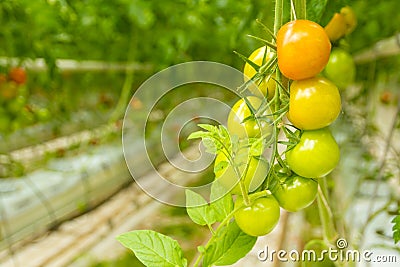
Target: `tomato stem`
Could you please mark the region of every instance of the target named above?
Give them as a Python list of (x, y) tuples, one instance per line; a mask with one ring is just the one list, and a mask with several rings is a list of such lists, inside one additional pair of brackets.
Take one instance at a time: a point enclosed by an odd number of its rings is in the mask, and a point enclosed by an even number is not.
[(244, 182), (245, 179), (250, 165), (251, 157), (249, 157), (246, 166), (246, 168), (243, 174), (240, 178), (239, 183), (240, 190), (242, 194), (243, 198), (243, 201), (246, 206), (250, 206), (251, 203), (250, 202), (248, 194), (247, 189)]
[(293, 14), (295, 19), (306, 19), (306, 0), (292, 0), (291, 3), (294, 7)]
[(338, 234), (336, 231), (334, 223), (334, 217), (331, 209), (329, 205), (327, 195), (328, 195), (326, 177), (322, 178), (319, 178), (318, 183), (319, 181), (318, 193), (317, 197), (318, 207), (321, 223), (323, 228), (323, 235), (324, 239), (328, 244), (332, 244), (337, 240)]
[(276, 0), (275, 3), (275, 10), (274, 27), (274, 35), (276, 36), (279, 29), (280, 29), (282, 25), (283, 9), (283, 0)]

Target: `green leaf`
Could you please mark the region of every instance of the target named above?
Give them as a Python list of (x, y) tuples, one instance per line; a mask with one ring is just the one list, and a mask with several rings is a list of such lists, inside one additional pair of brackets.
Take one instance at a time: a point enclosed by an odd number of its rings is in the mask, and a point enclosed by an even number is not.
[(122, 245), (134, 252), (136, 257), (146, 266), (153, 267), (187, 267), (187, 260), (183, 256), (182, 250), (177, 241), (169, 237), (150, 230), (136, 230), (134, 231), (125, 233), (118, 236), (117, 239)]
[(210, 225), (214, 223), (216, 221), (214, 211), (208, 204), (206, 200), (200, 195), (190, 190), (186, 190), (186, 200), (187, 212), (192, 221), (200, 225)]
[(328, 0), (307, 0), (307, 7), (306, 5), (307, 13), (307, 19), (315, 22), (319, 23), (323, 14), (324, 14), (325, 10)]
[(229, 133), (225, 126), (221, 125), (217, 126), (206, 124), (198, 124), (198, 126), (207, 131), (198, 131), (194, 132), (189, 135), (188, 139), (202, 138), (203, 145), (205, 146), (207, 152), (212, 154), (216, 154), (220, 151), (227, 148), (230, 149), (231, 147), (231, 141)]
[[(259, 69), (261, 67), (255, 63), (245, 56), (240, 53), (236, 51), (232, 51), (237, 55), (244, 61), (248, 64), (255, 70), (258, 72)], [(248, 77), (251, 78), (253, 77)]]
[(205, 138), (211, 135), (207, 132), (201, 131), (197, 131), (192, 133), (186, 138), (189, 139)]
[(216, 173), (220, 171), (221, 170), (225, 169), (229, 164), (229, 162), (227, 161), (220, 161), (219, 163), (214, 166), (214, 173)]
[(224, 125), (219, 125), (218, 130), (218, 132), (219, 136), (225, 140), (227, 139), (229, 142), (230, 137), (229, 133), (227, 129)]
[(393, 230), (393, 239), (395, 244), (397, 244), (400, 240), (400, 215), (398, 215), (394, 217), (394, 219), (390, 222), (394, 223), (392, 230)]
[(206, 130), (211, 133), (216, 133), (218, 129), (216, 126), (208, 124), (198, 124), (198, 128), (199, 127), (205, 130)]
[(219, 235), (215, 240), (206, 250), (203, 261), (203, 266), (210, 266), (215, 265), (219, 266), (224, 265), (229, 265), (233, 264), (246, 255), (253, 247), (257, 239), (258, 238), (246, 234), (238, 227), (235, 221), (233, 221), (226, 227), (222, 229)]
[(262, 154), (264, 150), (264, 139), (262, 138), (252, 138), (250, 139), (249, 140), (250, 146), (250, 150), (249, 152), (250, 156), (258, 156)]
[(219, 150), (217, 144), (216, 146), (216, 142), (211, 138), (204, 138), (203, 137), (202, 142), (206, 149), (206, 152), (213, 154), (216, 154), (218, 151)]
[(231, 196), (227, 190), (216, 180), (217, 181), (214, 181), (211, 187), (211, 192), (210, 199), (211, 203), (210, 205), (214, 211), (215, 215), (216, 221), (221, 222), (232, 212), (233, 208), (233, 201)]

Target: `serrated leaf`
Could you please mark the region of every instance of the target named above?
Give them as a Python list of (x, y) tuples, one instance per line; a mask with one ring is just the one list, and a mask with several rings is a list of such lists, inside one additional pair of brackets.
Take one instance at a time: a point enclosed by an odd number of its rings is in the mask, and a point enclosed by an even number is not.
[(203, 261), (203, 266), (214, 266), (229, 265), (233, 264), (246, 255), (253, 247), (258, 237), (248, 235), (241, 230), (237, 225), (235, 221), (232, 221), (228, 226), (221, 230), (220, 235), (216, 238), (215, 242), (210, 245), (206, 250)]
[(209, 138), (204, 138), (203, 137), (202, 142), (206, 149), (206, 152), (213, 154), (216, 154), (218, 152), (218, 148), (215, 143), (213, 139)]
[(218, 130), (219, 136), (225, 139), (228, 139), (229, 141), (230, 137), (229, 133), (227, 129), (224, 125), (223, 125), (219, 125)]
[(249, 152), (250, 156), (258, 156), (262, 154), (264, 150), (264, 139), (262, 138), (251, 138), (250, 140), (249, 138), (250, 148)]
[(207, 202), (201, 195), (190, 190), (185, 190), (186, 196), (186, 200), (187, 212), (192, 221), (200, 225), (210, 225), (214, 223), (216, 221), (214, 211), (208, 204)]
[(218, 132), (217, 131), (218, 128), (216, 126), (208, 124), (198, 124), (198, 128), (199, 127), (212, 133)]
[(394, 219), (390, 222), (394, 223), (393, 228), (392, 226), (393, 234), (393, 239), (395, 244), (397, 244), (400, 240), (400, 215), (398, 215), (394, 217)]
[(231, 138), (231, 146), (232, 154), (236, 153), (239, 148), (239, 140), (240, 140), (238, 136), (236, 135), (232, 135)]
[(213, 154), (216, 154), (222, 150), (231, 149), (231, 145), (230, 136), (225, 126), (221, 125), (217, 126), (206, 124), (198, 124), (198, 126), (207, 131), (197, 131), (189, 135), (188, 139), (202, 138), (202, 142), (206, 149), (206, 152)]
[(192, 133), (187, 137), (187, 139), (191, 139), (204, 138), (209, 136), (210, 134), (207, 132), (201, 131), (197, 131)]
[(211, 203), (210, 205), (211, 207), (214, 211), (216, 221), (221, 222), (233, 211), (233, 201), (231, 196), (227, 190), (216, 180), (217, 181), (214, 181), (211, 187), (211, 191), (210, 198)]
[(177, 241), (169, 237), (150, 230), (137, 230), (118, 235), (117, 240), (124, 246), (133, 251), (135, 255), (145, 266), (152, 267), (187, 267), (187, 260), (183, 256), (182, 250)]

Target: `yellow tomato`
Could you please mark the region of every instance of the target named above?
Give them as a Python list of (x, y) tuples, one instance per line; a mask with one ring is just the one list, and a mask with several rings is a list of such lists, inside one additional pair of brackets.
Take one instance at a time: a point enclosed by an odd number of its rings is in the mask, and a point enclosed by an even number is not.
[(287, 116), (291, 123), (298, 128), (304, 130), (311, 130), (323, 128), (331, 124), (338, 116), (341, 110), (341, 100), (338, 88), (331, 82), (327, 79), (322, 77), (315, 77), (310, 79), (295, 81), (294, 80), (290, 87), (290, 95), (288, 116)]
[[(274, 79), (276, 74), (271, 75), (267, 75), (261, 80), (253, 81), (258, 87), (253, 86), (249, 86), (250, 91), (257, 96), (264, 97), (268, 97), (270, 100), (274, 95), (276, 87), (276, 83)], [(276, 55), (272, 52), (269, 47), (264, 46), (259, 48), (252, 52), (252, 53), (248, 58), (257, 65), (260, 66), (269, 61)], [(246, 63), (243, 70), (244, 74), (244, 80), (247, 81), (253, 77), (257, 72), (250, 64)], [(265, 60), (264, 58), (265, 54)], [(264, 59), (264, 63), (263, 60)]]
[[(244, 184), (248, 192), (251, 192), (255, 190), (261, 185), (265, 178), (268, 172), (269, 165), (266, 159), (253, 157), (248, 158), (247, 152), (244, 152), (238, 155), (237, 155), (234, 161), (239, 167), (240, 176), (243, 175), (247, 164), (249, 165), (246, 175), (244, 179)], [(239, 178), (236, 174), (233, 167), (229, 164), (225, 154), (219, 153), (216, 158), (214, 166), (217, 166), (224, 161), (228, 163), (225, 167), (215, 170), (215, 176), (226, 189), (231, 191), (232, 194), (241, 194), (240, 185), (238, 184)]]
[[(244, 99), (241, 99), (235, 103), (230, 112), (228, 118), (227, 126), (228, 130), (231, 135), (236, 135), (240, 138), (250, 138), (254, 137), (267, 136), (272, 133), (273, 128), (272, 123), (267, 120), (263, 119), (264, 120), (249, 119), (245, 121), (244, 120), (252, 115), (251, 111)], [(260, 107), (262, 103), (262, 99), (254, 96), (250, 96), (246, 98), (250, 103), (252, 107), (256, 110)], [(271, 113), (268, 109), (261, 115), (267, 116)]]

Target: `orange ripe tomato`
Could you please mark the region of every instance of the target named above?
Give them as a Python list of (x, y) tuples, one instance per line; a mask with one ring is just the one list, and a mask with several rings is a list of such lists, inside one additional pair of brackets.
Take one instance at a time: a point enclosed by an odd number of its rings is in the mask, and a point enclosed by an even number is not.
[(9, 78), (13, 81), (18, 84), (24, 84), (26, 81), (27, 77), (26, 72), (23, 68), (19, 67), (13, 67), (15, 68), (11, 68), (9, 72)]
[(293, 80), (300, 80), (313, 77), (323, 70), (329, 59), (331, 44), (329, 39), (323, 27), (316, 23), (308, 20), (294, 20), (283, 25), (277, 33), (277, 55), (279, 68), (283, 75)]

